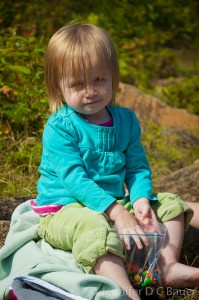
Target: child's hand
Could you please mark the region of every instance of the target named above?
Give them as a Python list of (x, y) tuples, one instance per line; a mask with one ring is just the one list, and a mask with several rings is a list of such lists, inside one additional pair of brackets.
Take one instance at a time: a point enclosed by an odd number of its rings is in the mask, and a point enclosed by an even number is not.
[(143, 246), (141, 240), (142, 240), (145, 245), (148, 245), (148, 241), (146, 237), (147, 236), (136, 236), (136, 234), (142, 234), (144, 233), (142, 229), (138, 223), (135, 217), (135, 216), (130, 213), (121, 205), (115, 202), (109, 206), (105, 212), (109, 217), (112, 221), (114, 221), (116, 228), (117, 226), (118, 233), (122, 235), (121, 238), (124, 242), (127, 250), (131, 249), (130, 248), (130, 242), (129, 235), (132, 235), (138, 248), (142, 250)]
[(135, 217), (145, 225), (151, 225), (157, 222), (156, 217), (150, 205), (149, 199), (145, 198), (139, 198), (133, 205), (133, 206)]
[(115, 224), (119, 233), (121, 238), (124, 242), (127, 250), (130, 250), (130, 240), (129, 235), (131, 235), (135, 242), (138, 248), (140, 249), (144, 248), (143, 247), (142, 241), (146, 246), (149, 244), (146, 236), (143, 235), (144, 233), (141, 226), (138, 223), (135, 217), (135, 216), (130, 213), (125, 209), (123, 209), (125, 210), (118, 215), (117, 216), (115, 220)]

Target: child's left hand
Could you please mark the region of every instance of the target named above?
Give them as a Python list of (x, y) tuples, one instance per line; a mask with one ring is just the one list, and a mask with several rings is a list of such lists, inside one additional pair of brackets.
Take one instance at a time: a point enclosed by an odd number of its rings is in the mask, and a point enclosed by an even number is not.
[(135, 217), (145, 225), (151, 225), (156, 223), (157, 221), (155, 214), (152, 209), (150, 205), (149, 199), (145, 198), (139, 198), (133, 205), (134, 213)]

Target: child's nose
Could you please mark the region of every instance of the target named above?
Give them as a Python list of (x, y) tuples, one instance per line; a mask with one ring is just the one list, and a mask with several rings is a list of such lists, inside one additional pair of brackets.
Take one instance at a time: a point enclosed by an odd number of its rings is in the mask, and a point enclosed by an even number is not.
[(87, 85), (85, 89), (85, 96), (88, 97), (94, 97), (97, 93), (92, 85)]

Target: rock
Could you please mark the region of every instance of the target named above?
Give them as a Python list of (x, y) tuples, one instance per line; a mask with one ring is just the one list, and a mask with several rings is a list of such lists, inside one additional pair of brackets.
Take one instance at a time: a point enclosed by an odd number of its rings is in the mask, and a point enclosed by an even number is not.
[(191, 165), (176, 171), (167, 176), (160, 178), (155, 178), (153, 184), (155, 193), (156, 192), (163, 192), (167, 191), (178, 194), (184, 201), (193, 201), (191, 202), (199, 201), (199, 159), (198, 159)]
[(21, 199), (19, 198), (6, 200), (4, 201), (5, 200), (0, 200), (1, 202), (0, 218), (1, 222), (3, 220), (10, 220), (11, 218), (12, 213), (17, 206), (21, 203), (23, 203), (21, 202), (26, 200), (24, 199), (27, 199), (22, 197)]
[(3, 246), (5, 239), (9, 230), (10, 222), (12, 214), (16, 207), (27, 200), (34, 198), (34, 196), (26, 196), (22, 197), (12, 198), (8, 200), (4, 200), (0, 199), (0, 208), (1, 206), (0, 215), (0, 248)]
[(119, 92), (116, 98), (116, 104), (131, 109), (135, 112), (139, 119), (146, 119), (164, 128), (177, 128), (189, 130), (194, 130), (199, 129), (199, 116), (190, 113), (183, 109), (179, 109), (173, 108), (165, 104), (158, 99), (152, 96), (148, 95), (131, 85), (127, 84), (121, 83), (119, 88)]
[(1, 221), (0, 219), (0, 248), (2, 247), (6, 238), (8, 231), (9, 231), (10, 221)]

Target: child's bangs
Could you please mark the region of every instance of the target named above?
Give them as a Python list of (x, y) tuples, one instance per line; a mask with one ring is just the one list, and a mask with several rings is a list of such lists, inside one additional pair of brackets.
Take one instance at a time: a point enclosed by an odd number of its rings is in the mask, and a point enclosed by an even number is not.
[(82, 82), (82, 81), (87, 84), (91, 82), (92, 80), (92, 69), (94, 68), (98, 71), (99, 75), (104, 74), (107, 67), (109, 66), (110, 62), (106, 57), (104, 53), (104, 51), (100, 51), (93, 47), (84, 46), (80, 48), (73, 50), (71, 54), (67, 54), (67, 59), (64, 59), (64, 65), (62, 65), (62, 74), (61, 76), (67, 85), (67, 86), (71, 86), (74, 83)]

